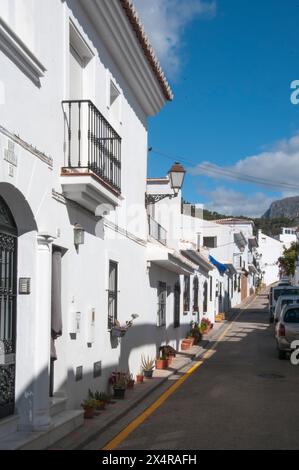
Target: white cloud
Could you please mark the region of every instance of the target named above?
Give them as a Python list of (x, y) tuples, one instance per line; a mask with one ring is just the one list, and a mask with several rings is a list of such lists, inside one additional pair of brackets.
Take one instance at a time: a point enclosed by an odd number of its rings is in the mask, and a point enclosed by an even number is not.
[[(247, 157), (238, 161), (234, 165), (228, 166), (222, 166), (216, 165), (206, 162), (190, 169), (190, 173), (194, 175), (204, 174), (215, 178), (228, 179), (235, 179), (228, 177), (229, 173), (222, 173), (233, 171), (237, 175), (245, 175), (246, 178), (259, 178), (258, 186), (262, 186), (280, 191), (286, 196), (299, 194), (299, 133), (288, 140), (279, 141), (272, 149), (256, 155)], [(272, 184), (265, 184), (270, 181)], [(209, 165), (210, 171), (206, 165)], [(201, 165), (205, 165), (204, 169)]]
[(204, 193), (207, 196), (208, 200), (204, 207), (210, 210), (218, 212), (225, 215), (232, 215), (237, 216), (241, 215), (251, 217), (260, 217), (267, 210), (274, 199), (260, 192), (245, 194), (244, 193), (223, 187), (219, 187), (214, 190), (208, 191)]
[(185, 27), (197, 17), (201, 16), (210, 18), (214, 16), (216, 11), (216, 4), (214, 0), (132, 0), (144, 26), (145, 30), (161, 64), (169, 76), (173, 77), (178, 73), (181, 62), (182, 38)]

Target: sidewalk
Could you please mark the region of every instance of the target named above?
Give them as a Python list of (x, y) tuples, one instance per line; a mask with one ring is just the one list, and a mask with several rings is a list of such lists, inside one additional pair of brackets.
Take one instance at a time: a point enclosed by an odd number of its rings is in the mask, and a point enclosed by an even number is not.
[[(171, 365), (167, 370), (155, 370), (152, 379), (145, 379), (143, 384), (135, 384), (134, 389), (126, 391), (126, 398), (123, 400), (113, 400), (113, 404), (109, 404), (106, 410), (102, 411), (92, 419), (88, 420), (84, 420), (83, 426), (74, 431), (50, 447), (49, 450), (74, 450), (81, 449), (98, 436), (102, 435), (107, 431), (109, 435), (109, 429), (140, 404), (147, 398), (150, 399), (150, 396), (162, 386), (167, 387), (169, 381), (169, 386), (192, 366), (192, 362), (198, 359), (207, 351), (220, 335), (234, 315), (234, 310), (238, 310), (238, 307), (231, 311), (229, 318), (221, 323), (215, 323), (213, 329), (206, 335), (199, 345), (192, 347), (186, 351), (178, 352)], [(243, 307), (248, 303), (247, 302), (241, 306)]]

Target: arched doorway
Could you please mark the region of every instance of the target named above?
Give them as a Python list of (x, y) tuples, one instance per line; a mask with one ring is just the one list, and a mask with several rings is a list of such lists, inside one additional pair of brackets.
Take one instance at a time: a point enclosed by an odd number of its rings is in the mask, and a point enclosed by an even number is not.
[(18, 233), (16, 224), (12, 215), (4, 200), (0, 195), (0, 418), (7, 416), (14, 413), (15, 393), (15, 364), (16, 342), (16, 321), (17, 269), (17, 239)]

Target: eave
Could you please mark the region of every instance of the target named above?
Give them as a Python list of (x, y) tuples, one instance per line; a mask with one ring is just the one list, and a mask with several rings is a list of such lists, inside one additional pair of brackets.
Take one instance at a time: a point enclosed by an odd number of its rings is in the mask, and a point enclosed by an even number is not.
[(142, 49), (134, 31), (120, 2), (108, 0), (79, 0), (83, 10), (85, 11), (94, 27), (96, 32), (103, 42), (114, 62), (122, 74), (136, 99), (146, 115), (152, 116), (158, 113), (167, 101), (160, 84), (155, 75)]
[(150, 243), (147, 248), (147, 261), (164, 269), (168, 271), (173, 272), (180, 275), (189, 275), (194, 273), (197, 269), (197, 265), (189, 260), (179, 253), (174, 250), (169, 250), (165, 248), (164, 249)]

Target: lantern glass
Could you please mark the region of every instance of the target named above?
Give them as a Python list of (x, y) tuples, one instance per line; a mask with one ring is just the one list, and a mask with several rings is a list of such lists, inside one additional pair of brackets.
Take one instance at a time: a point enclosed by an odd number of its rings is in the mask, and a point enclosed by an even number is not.
[(74, 227), (74, 243), (76, 246), (84, 244), (84, 231), (83, 227), (78, 224), (77, 223)]
[(169, 172), (170, 184), (172, 189), (177, 193), (182, 187), (185, 175), (185, 171), (183, 167), (177, 162), (170, 168)]

